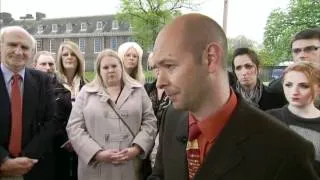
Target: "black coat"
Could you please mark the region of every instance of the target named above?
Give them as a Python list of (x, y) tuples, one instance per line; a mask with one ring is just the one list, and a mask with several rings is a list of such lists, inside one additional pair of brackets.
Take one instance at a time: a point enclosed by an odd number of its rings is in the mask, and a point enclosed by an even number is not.
[[(268, 86), (263, 85), (262, 95), (261, 96), (260, 100), (258, 104), (259, 104), (259, 109), (260, 109), (264, 111), (270, 109), (278, 108), (282, 107), (287, 104), (287, 101), (283, 93), (274, 92), (267, 87)], [(235, 86), (237, 86), (234, 83), (233, 89), (236, 90)]]
[[(52, 180), (54, 177), (54, 167), (53, 146), (53, 140), (57, 125), (57, 121), (54, 114), (55, 110), (55, 101), (51, 81), (49, 76), (39, 71), (26, 68), (24, 80), (23, 99), (23, 126), (22, 151), (21, 156), (25, 156), (31, 158), (38, 159), (39, 163), (35, 164), (31, 171), (24, 176), (24, 180)], [(0, 161), (9, 156), (8, 149), (9, 139), (11, 128), (11, 119), (10, 100), (8, 92), (6, 88), (2, 71), (0, 70), (0, 101), (1, 105), (0, 118)]]
[[(268, 115), (261, 111), (248, 105), (240, 99), (235, 110), (214, 144), (207, 154), (203, 163), (194, 178), (194, 180), (298, 180), (319, 180), (312, 166), (314, 155), (314, 150), (311, 144)], [(170, 105), (161, 124), (159, 147), (155, 166), (149, 180), (157, 180), (161, 179), (170, 180), (179, 180), (188, 179), (186, 152), (188, 129), (188, 112), (175, 111)]]

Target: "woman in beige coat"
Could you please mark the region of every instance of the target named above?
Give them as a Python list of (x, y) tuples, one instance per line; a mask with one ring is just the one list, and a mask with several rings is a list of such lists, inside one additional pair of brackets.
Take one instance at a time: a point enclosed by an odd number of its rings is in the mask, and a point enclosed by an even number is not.
[(153, 112), (151, 102), (142, 85), (133, 79), (125, 72), (120, 59), (116, 52), (109, 50), (105, 50), (97, 56), (96, 67), (96, 77), (92, 82), (84, 86), (80, 92), (73, 107), (67, 126), (68, 135), (72, 145), (79, 158), (78, 163), (78, 176), (79, 180), (125, 180), (140, 179), (139, 174), (141, 162), (152, 148), (156, 131), (156, 118)]

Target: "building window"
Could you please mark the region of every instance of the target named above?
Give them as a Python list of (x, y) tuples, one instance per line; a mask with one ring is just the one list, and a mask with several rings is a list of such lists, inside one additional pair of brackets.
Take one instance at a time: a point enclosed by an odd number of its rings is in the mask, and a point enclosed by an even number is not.
[(42, 40), (41, 39), (37, 39), (36, 42), (36, 46), (37, 50), (36, 48), (37, 51), (42, 51)]
[(110, 44), (111, 49), (116, 50), (117, 48), (117, 43), (118, 43), (117, 41), (117, 37), (111, 37), (111, 46)]
[(100, 21), (98, 21), (96, 25), (96, 30), (102, 30), (102, 22)]
[(94, 53), (98, 53), (102, 51), (102, 39), (100, 38), (95, 38), (94, 41)]
[(43, 25), (38, 25), (38, 33), (43, 33), (43, 29), (44, 29)]
[(79, 41), (79, 47), (81, 52), (84, 53), (85, 53), (85, 39), (84, 38), (80, 38)]
[(87, 29), (87, 24), (85, 23), (81, 23), (81, 31), (86, 31)]
[(127, 37), (127, 42), (135, 42), (134, 38), (130, 36)]
[(49, 48), (51, 49), (49, 49), (52, 54), (55, 54), (56, 52), (56, 44), (55, 39), (51, 39), (50, 42), (50, 47)]
[(72, 40), (68, 38), (64, 38), (63, 40), (64, 42), (69, 41), (70, 41)]
[(72, 24), (70, 23), (69, 22), (66, 26), (66, 32), (71, 32), (72, 30)]
[(113, 20), (112, 25), (112, 29), (115, 30), (119, 29), (119, 25), (117, 20)]
[(52, 24), (52, 32), (57, 32), (58, 31), (58, 27), (57, 24)]

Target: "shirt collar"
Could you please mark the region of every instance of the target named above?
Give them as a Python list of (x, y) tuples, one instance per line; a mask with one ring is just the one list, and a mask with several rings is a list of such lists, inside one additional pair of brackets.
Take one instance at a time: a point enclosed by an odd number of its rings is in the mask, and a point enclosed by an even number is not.
[(213, 142), (220, 133), (223, 128), (228, 121), (237, 104), (237, 99), (236, 95), (232, 89), (230, 91), (230, 96), (227, 102), (223, 105), (221, 109), (214, 114), (206, 118), (201, 121), (198, 121), (190, 112), (189, 115), (189, 124), (195, 121), (198, 123), (199, 128), (201, 132), (204, 136), (209, 142)]
[[(1, 64), (1, 68), (4, 78), (6, 84), (8, 84), (14, 74), (14, 72), (13, 72), (6, 67), (2, 62)], [(25, 66), (23, 69), (18, 72), (18, 73), (21, 77), (22, 78), (22, 82), (23, 82), (25, 74)]]

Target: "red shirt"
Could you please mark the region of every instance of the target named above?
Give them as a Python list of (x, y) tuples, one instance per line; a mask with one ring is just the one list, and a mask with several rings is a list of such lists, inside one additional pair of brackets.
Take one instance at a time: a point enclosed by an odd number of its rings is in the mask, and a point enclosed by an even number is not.
[(202, 164), (204, 158), (207, 153), (214, 144), (221, 131), (222, 130), (229, 119), (236, 106), (237, 102), (237, 98), (233, 90), (231, 90), (230, 96), (226, 104), (224, 104), (222, 108), (214, 114), (200, 121), (198, 121), (190, 112), (189, 115), (189, 126), (195, 121), (197, 122), (200, 129), (201, 133), (197, 138), (200, 149), (200, 164)]

